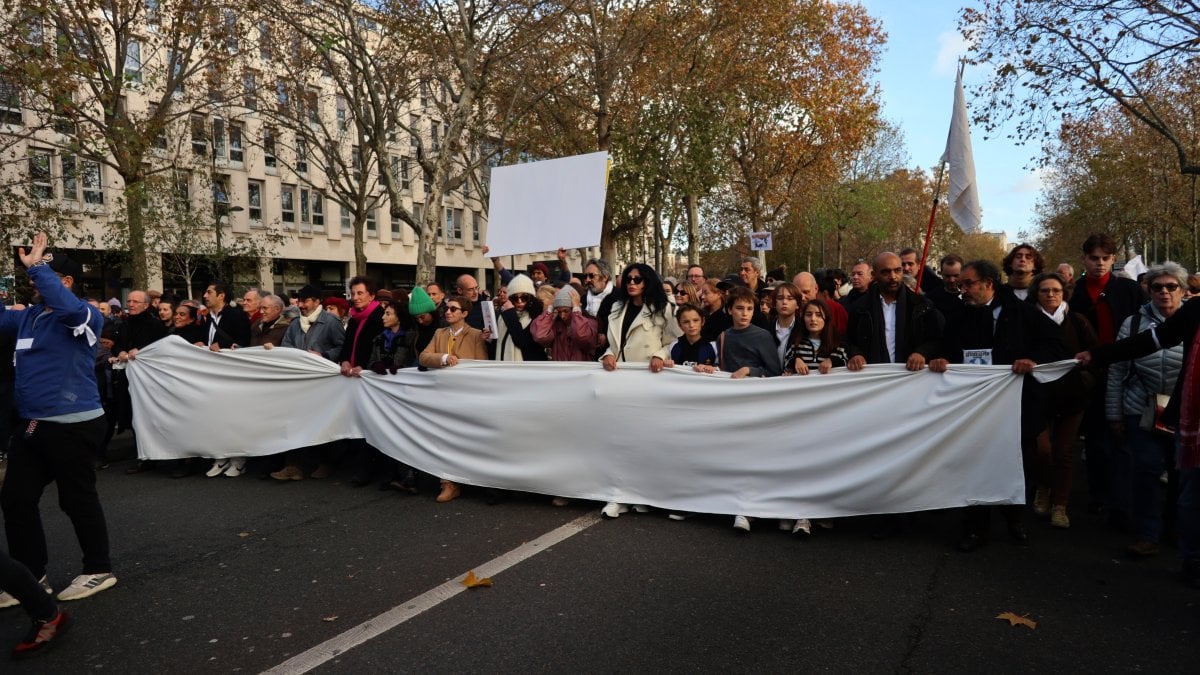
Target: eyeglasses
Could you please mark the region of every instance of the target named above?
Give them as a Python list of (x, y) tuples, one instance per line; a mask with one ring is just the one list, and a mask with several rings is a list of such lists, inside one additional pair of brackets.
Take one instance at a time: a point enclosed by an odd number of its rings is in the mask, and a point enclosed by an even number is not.
[(640, 285), (645, 283), (645, 280), (641, 276), (633, 277), (631, 276), (626, 279), (625, 283), (632, 285)]
[(589, 280), (602, 277), (600, 276), (602, 275), (595, 273), (585, 273), (584, 276), (585, 279)]
[(1173, 293), (1179, 290), (1182, 287), (1176, 283), (1153, 283), (1149, 285), (1152, 292), (1160, 292), (1164, 290)]
[(447, 313), (454, 312), (459, 312), (463, 311), (461, 307), (448, 305), (444, 308)]
[(1063, 288), (1050, 287), (1048, 288), (1039, 288), (1038, 291), (1040, 293), (1054, 295), (1061, 295), (1063, 292)]

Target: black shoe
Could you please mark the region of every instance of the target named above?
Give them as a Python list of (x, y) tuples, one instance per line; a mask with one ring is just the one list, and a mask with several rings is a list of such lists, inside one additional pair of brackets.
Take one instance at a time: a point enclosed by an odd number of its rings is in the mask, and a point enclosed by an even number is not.
[(355, 475), (349, 479), (348, 483), (352, 486), (358, 488), (364, 487), (372, 482), (371, 478)]
[(986, 543), (986, 539), (975, 533), (968, 533), (958, 542), (956, 548), (961, 552), (968, 553), (977, 549)]
[(134, 475), (150, 471), (154, 468), (150, 461), (146, 460), (140, 460), (134, 465), (125, 470), (126, 475)]
[(511, 491), (488, 488), (486, 492), (485, 504), (489, 506), (495, 506), (507, 500), (511, 495)]
[(1027, 543), (1029, 536), (1027, 530), (1023, 523), (1013, 523), (1008, 525), (1008, 534), (1013, 541), (1019, 543)]

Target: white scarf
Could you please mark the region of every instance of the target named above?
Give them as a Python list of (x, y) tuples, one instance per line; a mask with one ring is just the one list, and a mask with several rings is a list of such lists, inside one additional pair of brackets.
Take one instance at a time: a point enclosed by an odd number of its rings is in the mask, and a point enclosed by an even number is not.
[(1068, 303), (1064, 301), (1059, 306), (1054, 313), (1047, 312), (1039, 305), (1040, 311), (1047, 316), (1057, 324), (1061, 326), (1065, 318), (1065, 316), (1068, 310)]
[(317, 306), (313, 312), (306, 316), (302, 315), (300, 318), (302, 333), (307, 333), (312, 324), (314, 324), (323, 310), (321, 306)]

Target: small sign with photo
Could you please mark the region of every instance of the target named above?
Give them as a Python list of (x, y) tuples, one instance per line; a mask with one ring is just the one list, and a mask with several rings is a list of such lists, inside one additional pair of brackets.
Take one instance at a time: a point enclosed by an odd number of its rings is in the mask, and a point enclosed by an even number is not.
[(772, 234), (769, 232), (754, 232), (750, 234), (750, 247), (752, 251), (769, 251), (773, 250), (773, 245)]

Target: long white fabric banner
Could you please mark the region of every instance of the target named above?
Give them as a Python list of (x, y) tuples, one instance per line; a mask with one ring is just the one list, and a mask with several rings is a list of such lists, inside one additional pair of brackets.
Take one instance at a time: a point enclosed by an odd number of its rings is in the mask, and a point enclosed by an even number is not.
[[(864, 371), (738, 381), (679, 368), (652, 374), (643, 366), (625, 365), (611, 373), (592, 363), (529, 363), (463, 362), (453, 368), (345, 378), (334, 364), (300, 350), (255, 348), (213, 353), (170, 337), (141, 350), (129, 369), (139, 451), (143, 459), (264, 455), (345, 438), (363, 438), (388, 455), (433, 475), (467, 484), (594, 500), (650, 505), (672, 510), (781, 518), (841, 516), (918, 511), (976, 504), (1023, 503), (1025, 498), (1019, 435), (1022, 378), (1003, 366), (952, 366), (948, 373), (908, 372), (899, 364), (868, 366)], [(1046, 381), (1058, 378), (1074, 365), (1066, 361), (1040, 366), (1034, 376)]]

